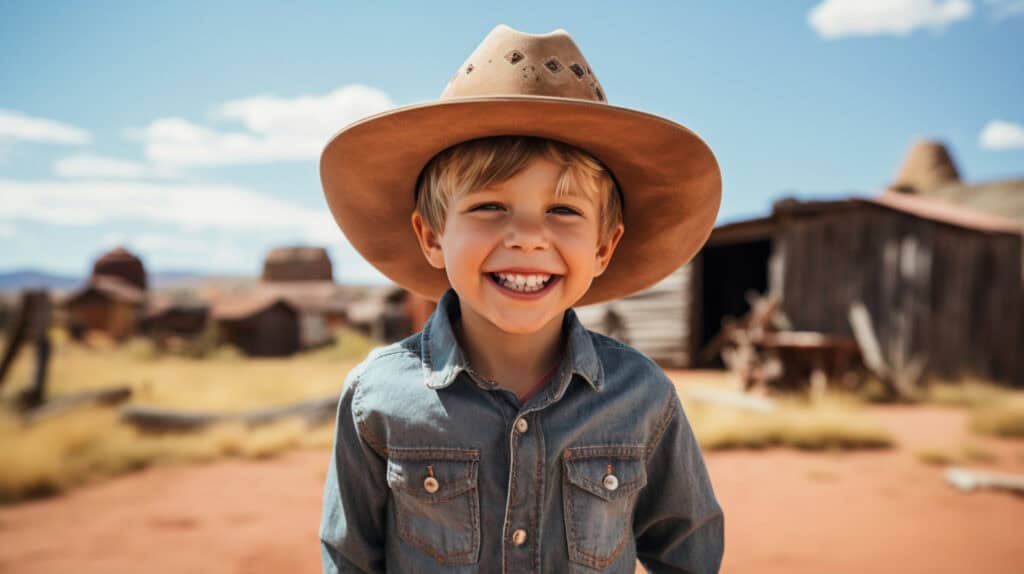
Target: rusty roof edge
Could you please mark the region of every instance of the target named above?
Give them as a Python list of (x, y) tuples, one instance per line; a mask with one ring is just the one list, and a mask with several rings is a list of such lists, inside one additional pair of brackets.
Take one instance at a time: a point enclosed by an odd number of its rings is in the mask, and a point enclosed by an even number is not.
[(1024, 223), (1005, 217), (992, 214), (939, 198), (913, 195), (887, 190), (875, 196), (858, 198), (858, 201), (873, 204), (933, 221), (980, 232), (1015, 235), (1024, 235)]
[(890, 190), (886, 190), (876, 195), (854, 195), (838, 199), (806, 200), (786, 199), (775, 202), (771, 215), (726, 224), (715, 228), (708, 242), (709, 246), (768, 238), (780, 219), (790, 216), (812, 215), (826, 211), (849, 209), (859, 205), (872, 205), (913, 216), (922, 219), (961, 228), (985, 233), (1024, 236), (1024, 224), (1012, 219), (991, 214), (939, 198), (913, 195)]

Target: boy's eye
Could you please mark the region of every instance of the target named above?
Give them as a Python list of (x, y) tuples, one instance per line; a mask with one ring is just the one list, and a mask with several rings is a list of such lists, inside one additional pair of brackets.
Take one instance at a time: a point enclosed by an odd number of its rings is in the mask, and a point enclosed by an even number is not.
[(582, 215), (577, 209), (567, 206), (556, 206), (551, 208), (551, 211), (561, 215)]
[(484, 203), (471, 207), (469, 211), (493, 211), (502, 209), (504, 207), (500, 204), (496, 203)]

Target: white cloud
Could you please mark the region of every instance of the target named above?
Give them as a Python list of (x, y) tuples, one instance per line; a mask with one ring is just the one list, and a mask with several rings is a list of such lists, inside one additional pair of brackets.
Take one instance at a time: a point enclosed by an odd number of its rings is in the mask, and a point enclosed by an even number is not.
[(54, 163), (53, 168), (55, 174), (62, 177), (125, 178), (138, 178), (144, 176), (147, 171), (145, 166), (141, 163), (105, 157), (89, 154), (79, 154), (61, 159)]
[[(118, 231), (112, 231), (103, 235), (99, 242), (97, 252), (103, 252), (118, 246), (123, 246), (142, 256), (145, 261), (154, 263), (157, 268), (202, 271), (200, 272), (258, 274), (260, 269), (258, 259), (263, 256), (269, 247), (255, 251), (253, 246), (263, 244), (265, 237), (232, 233), (199, 234), (146, 232), (131, 234)], [(381, 284), (389, 282), (383, 275), (363, 259), (347, 242), (335, 240), (322, 245), (327, 247), (338, 279), (347, 283), (364, 283)], [(3, 228), (0, 224), (0, 236)]]
[(206, 250), (210, 246), (211, 242), (197, 235), (177, 234), (147, 232), (130, 235), (117, 231), (106, 233), (99, 241), (104, 248), (110, 248), (122, 245), (128, 245), (134, 249), (142, 251), (177, 252), (200, 252)]
[[(255, 257), (254, 253), (243, 248), (241, 244), (243, 238), (236, 234), (219, 234), (213, 237), (182, 233), (161, 233), (147, 232), (135, 234), (128, 234), (117, 231), (106, 233), (100, 240), (98, 251), (105, 251), (118, 246), (123, 246), (142, 256), (144, 260), (154, 262), (158, 268), (161, 264), (166, 268), (177, 268), (211, 272), (247, 272), (246, 268)], [(257, 274), (258, 268), (253, 266), (248, 272)]]
[(808, 22), (821, 36), (831, 39), (849, 36), (906, 35), (919, 28), (928, 28), (937, 31), (952, 23), (969, 17), (973, 10), (973, 4), (968, 0), (824, 0), (808, 12)]
[(144, 128), (129, 131), (130, 137), (143, 141), (146, 157), (156, 164), (185, 167), (211, 166), (289, 160), (305, 160), (316, 159), (331, 136), (342, 127), (356, 120), (395, 107), (387, 93), (365, 86), (351, 84), (324, 95), (304, 96), (290, 99), (262, 96), (229, 101), (216, 108), (215, 117), (241, 123), (245, 129), (240, 131), (221, 131), (200, 125), (183, 118), (173, 117), (157, 119)]
[(979, 137), (979, 142), (982, 148), (993, 150), (1005, 150), (1024, 149), (1024, 125), (1017, 124), (1010, 122), (999, 120), (994, 120), (986, 124)]
[(89, 143), (92, 138), (88, 132), (79, 128), (54, 120), (30, 116), (18, 111), (12, 110), (0, 109), (0, 141), (11, 140), (45, 143), (80, 145)]
[(162, 184), (109, 180), (65, 181), (25, 181), (0, 179), (0, 222), (24, 219), (57, 225), (96, 225), (118, 220), (127, 220), (179, 225), (186, 229), (277, 230), (294, 233), (296, 237), (315, 243), (335, 242), (343, 238), (327, 209), (311, 209), (237, 187), (224, 185)]
[[(137, 251), (158, 268), (192, 268), (209, 271), (218, 270), (259, 273), (258, 259), (265, 253), (254, 253), (254, 246), (277, 242), (326, 246), (331, 254), (337, 277), (343, 281), (381, 283), (387, 280), (361, 257), (346, 240), (326, 208), (311, 209), (234, 186), (144, 183), (114, 180), (71, 180), (25, 181), (0, 179), (0, 237), (13, 232), (15, 220), (54, 225), (88, 226), (101, 225), (110, 229), (99, 241), (101, 251), (117, 245), (126, 245)], [(158, 230), (126, 234), (117, 228), (127, 222), (167, 226)]]

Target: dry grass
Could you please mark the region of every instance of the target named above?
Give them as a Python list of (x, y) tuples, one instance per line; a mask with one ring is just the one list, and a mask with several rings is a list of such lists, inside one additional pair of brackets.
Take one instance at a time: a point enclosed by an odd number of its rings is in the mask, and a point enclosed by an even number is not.
[(936, 466), (947, 466), (961, 464), (983, 464), (996, 462), (999, 458), (990, 451), (972, 443), (965, 443), (959, 446), (959, 450), (951, 450), (938, 447), (923, 448), (914, 452), (916, 458), (923, 463)]
[(197, 433), (146, 435), (118, 421), (116, 410), (99, 407), (91, 407), (25, 426), (9, 412), (0, 413), (0, 448), (4, 461), (0, 475), (0, 502), (61, 492), (69, 487), (155, 464), (179, 462), (203, 462), (229, 456), (264, 458), (292, 448), (328, 446), (331, 440), (332, 426), (327, 424), (310, 430), (301, 420), (286, 419), (271, 425), (249, 428), (237, 423), (220, 424)]
[(848, 395), (830, 394), (815, 400), (789, 399), (778, 400), (776, 410), (771, 412), (759, 412), (686, 400), (685, 393), (683, 397), (687, 413), (702, 448), (708, 450), (743, 448), (757, 449), (776, 446), (783, 446), (806, 450), (843, 450), (890, 447), (893, 440), (881, 425), (862, 413), (860, 400)]
[(929, 386), (927, 401), (934, 404), (967, 408), (971, 410), (970, 429), (976, 433), (1011, 438), (1024, 438), (1024, 392), (999, 386), (991, 383), (975, 379), (968, 379), (958, 383), (936, 383)]
[[(61, 331), (55, 331), (47, 394), (50, 399), (71, 393), (125, 384), (133, 388), (132, 403), (195, 411), (233, 413), (339, 394), (346, 373), (374, 346), (358, 334), (342, 333), (335, 345), (287, 359), (245, 359), (229, 348), (219, 348), (203, 355), (159, 353), (145, 340), (137, 340), (119, 347), (102, 343), (91, 349), (69, 343)], [(227, 456), (266, 457), (292, 448), (329, 446), (333, 425), (329, 424), (310, 429), (301, 420), (289, 419), (261, 427), (248, 428), (236, 423), (219, 424), (196, 433), (155, 435), (143, 434), (120, 422), (115, 409), (92, 405), (27, 424), (7, 407), (0, 408), (0, 500), (8, 501), (60, 492), (71, 486), (153, 464), (188, 461), (205, 461)], [(22, 353), (0, 395), (8, 405), (29, 379), (34, 368), (31, 353)]]
[(925, 402), (938, 405), (974, 408), (1002, 402), (1008, 398), (1021, 393), (978, 379), (969, 378), (959, 382), (935, 381), (928, 386), (925, 396)]
[[(359, 334), (344, 333), (334, 345), (289, 358), (279, 359), (250, 359), (240, 355), (230, 347), (223, 347), (204, 358), (158, 353), (147, 340), (137, 339), (122, 346), (102, 345), (92, 349), (69, 343), (60, 330), (54, 330), (53, 337), (54, 346), (46, 395), (51, 398), (80, 391), (123, 385), (133, 387), (133, 403), (173, 408), (219, 412), (236, 412), (279, 405), (338, 393), (348, 371), (373, 347)], [(8, 383), (0, 391), (0, 398), (12, 398), (20, 384), (27, 383), (34, 368), (31, 353), (23, 352), (16, 361)]]
[(1010, 397), (999, 403), (989, 403), (974, 409), (971, 418), (971, 429), (975, 432), (1007, 438), (1024, 438), (1024, 393), (1016, 396)]

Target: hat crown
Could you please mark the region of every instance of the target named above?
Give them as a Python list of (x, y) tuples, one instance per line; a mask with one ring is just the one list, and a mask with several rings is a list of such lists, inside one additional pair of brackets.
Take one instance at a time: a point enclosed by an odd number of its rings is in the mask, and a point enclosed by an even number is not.
[(441, 95), (441, 99), (489, 96), (545, 96), (578, 99), (601, 103), (607, 103), (603, 88), (576, 44), (565, 30), (559, 29), (547, 34), (527, 34), (499, 24), (487, 36), (451, 78)]

